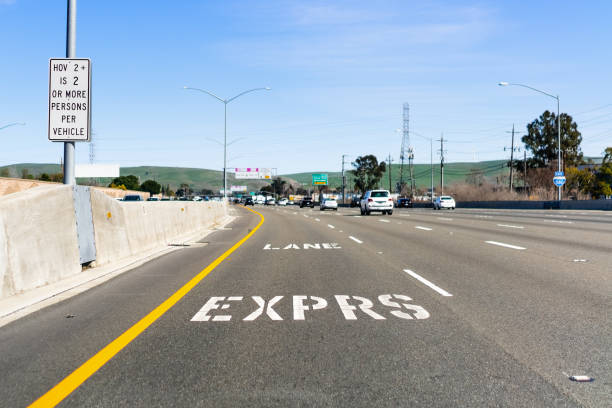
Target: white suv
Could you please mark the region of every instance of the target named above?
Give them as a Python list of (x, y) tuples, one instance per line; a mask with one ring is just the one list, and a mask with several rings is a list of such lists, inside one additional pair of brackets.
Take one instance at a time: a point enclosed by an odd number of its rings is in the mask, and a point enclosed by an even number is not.
[(455, 200), (450, 196), (440, 196), (435, 199), (434, 204), (434, 210), (439, 210), (443, 208), (446, 208), (454, 210), (456, 206)]
[(361, 215), (369, 215), (373, 211), (380, 211), (383, 215), (386, 214), (392, 215), (393, 211), (393, 201), (388, 190), (368, 190), (364, 195), (360, 202)]

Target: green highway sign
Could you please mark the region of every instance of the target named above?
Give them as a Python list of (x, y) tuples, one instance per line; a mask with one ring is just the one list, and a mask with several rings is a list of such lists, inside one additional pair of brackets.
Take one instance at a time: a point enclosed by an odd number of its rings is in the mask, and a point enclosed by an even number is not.
[(328, 175), (326, 174), (312, 174), (312, 185), (328, 185)]

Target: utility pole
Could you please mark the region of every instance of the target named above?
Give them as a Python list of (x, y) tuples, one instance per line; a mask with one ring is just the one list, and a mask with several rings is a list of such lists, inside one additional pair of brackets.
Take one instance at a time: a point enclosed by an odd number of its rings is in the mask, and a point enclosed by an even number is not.
[(342, 200), (343, 204), (346, 204), (345, 191), (346, 186), (345, 167), (345, 157), (349, 155), (343, 154), (342, 157)]
[(388, 164), (389, 185), (389, 191), (392, 192), (392, 169), (391, 165), (392, 163), (392, 159), (390, 153), (389, 152), (388, 160), (387, 162)]
[(434, 178), (433, 159), (433, 139), (430, 139), (430, 156), (431, 176), (431, 190), (430, 195), (431, 201), (433, 204), (434, 200)]
[(526, 154), (526, 150), (524, 150), (524, 185), (523, 187), (526, 195), (528, 194), (527, 191), (527, 173)]
[(439, 138), (439, 140), (441, 143), (441, 147), (439, 151), (440, 157), (441, 157), (440, 166), (440, 185), (441, 183), (440, 195), (443, 195), (444, 181), (444, 152), (445, 154), (444, 146), (444, 142), (443, 133), (440, 140)]
[(514, 123), (511, 132), (505, 132), (507, 133), (511, 133), (512, 135), (511, 147), (509, 148), (505, 147), (503, 151), (510, 150), (511, 154), (510, 163), (510, 172), (509, 191), (512, 192), (513, 190), (513, 155), (514, 151), (520, 151), (520, 148), (515, 148), (514, 145), (514, 138), (515, 132)]

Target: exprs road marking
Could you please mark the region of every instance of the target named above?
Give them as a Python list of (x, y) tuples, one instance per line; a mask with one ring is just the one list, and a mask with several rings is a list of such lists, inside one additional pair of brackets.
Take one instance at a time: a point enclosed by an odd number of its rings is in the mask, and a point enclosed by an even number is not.
[[(392, 308), (388, 314), (406, 320), (420, 320), (430, 318), (430, 313), (421, 306), (403, 302), (409, 302), (413, 299), (405, 295), (391, 294), (384, 294), (377, 297), (378, 302), (383, 306), (377, 306), (378, 312), (374, 310), (375, 305), (370, 299), (361, 296), (335, 295), (334, 299), (345, 320), (357, 320), (358, 316), (356, 312), (360, 312), (375, 320), (384, 320), (388, 319), (380, 313), (381, 308)], [(230, 322), (233, 316), (226, 311), (232, 305), (228, 302), (243, 302), (243, 296), (213, 296), (195, 314), (191, 319), (192, 322)], [(314, 296), (299, 295), (290, 297), (293, 310), (293, 321), (306, 321), (306, 311), (310, 315), (316, 311), (327, 308), (329, 303), (326, 298)], [(274, 296), (268, 301), (260, 296), (251, 296), (256, 305), (256, 309), (249, 308), (250, 313), (240, 320), (250, 322), (256, 320), (265, 313), (271, 321), (283, 321), (282, 316), (273, 307), (282, 300), (285, 296)]]
[(242, 245), (261, 227), (265, 220), (262, 214), (246, 207), (242, 207), (256, 214), (260, 217), (259, 223), (246, 235), (173, 294), (139, 321), (106, 346), (30, 405), (30, 407), (48, 407), (57, 405), (95, 373), (111, 359), (169, 310), (188, 293), (203, 279)]

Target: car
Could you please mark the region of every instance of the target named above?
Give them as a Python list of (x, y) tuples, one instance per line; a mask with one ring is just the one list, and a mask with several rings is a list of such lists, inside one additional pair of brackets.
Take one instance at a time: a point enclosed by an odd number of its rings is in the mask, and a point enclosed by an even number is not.
[(138, 194), (129, 194), (125, 196), (124, 196), (122, 201), (143, 201), (142, 196), (141, 196)]
[(149, 201), (160, 201), (160, 198), (158, 197), (150, 197), (146, 200)]
[(254, 206), (254, 202), (252, 198), (250, 197), (249, 197), (245, 199), (244, 204), (245, 206), (249, 206), (248, 205)]
[(195, 201), (200, 202), (198, 201), (203, 201), (203, 198), (199, 196), (194, 196), (192, 200)]
[(321, 201), (320, 206), (320, 210), (322, 211), (326, 209), (331, 209), (337, 211), (338, 209), (338, 204), (336, 200), (337, 199), (328, 198), (326, 198)]
[(413, 203), (411, 198), (407, 198), (403, 197), (402, 198), (398, 198), (396, 207), (397, 206), (399, 208), (411, 208), (413, 207)]
[(286, 206), (288, 203), (288, 199), (286, 198), (281, 198), (277, 203), (277, 205), (282, 206)]
[(351, 199), (350, 206), (352, 208), (360, 206), (361, 196), (357, 195), (353, 195)]
[(368, 190), (364, 195), (360, 203), (360, 209), (362, 215), (370, 215), (371, 212), (376, 211), (381, 212), (383, 215), (386, 214), (392, 215), (393, 211), (393, 200), (388, 190)]
[(241, 198), (234, 198), (233, 201), (234, 204), (239, 204), (241, 200), (239, 199)]
[(304, 197), (300, 202), (300, 208), (307, 207), (315, 208), (314, 207), (314, 201), (309, 197)]
[(267, 197), (265, 201), (265, 205), (275, 205), (275, 200), (272, 196), (268, 196), (270, 197)]
[(433, 209), (436, 210), (441, 210), (442, 208), (446, 208), (454, 210), (456, 206), (455, 200), (450, 196), (440, 196), (435, 199)]

